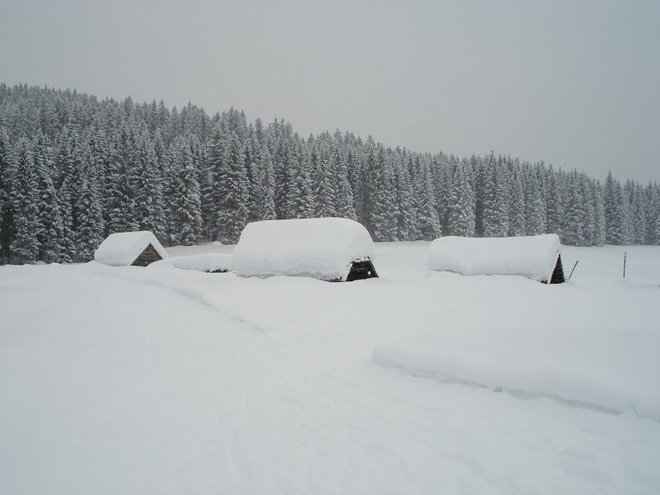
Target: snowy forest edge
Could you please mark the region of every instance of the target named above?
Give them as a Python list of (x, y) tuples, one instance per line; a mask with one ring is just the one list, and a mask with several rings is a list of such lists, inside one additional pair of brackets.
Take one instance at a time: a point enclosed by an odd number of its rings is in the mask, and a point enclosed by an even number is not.
[(577, 171), (564, 171), (545, 164), (492, 155), (461, 158), (444, 154), (422, 154), (399, 148), (387, 148), (370, 137), (364, 141), (350, 133), (328, 132), (303, 138), (285, 121), (277, 120), (265, 126), (260, 120), (248, 123), (243, 112), (232, 109), (211, 117), (195, 105), (169, 109), (161, 102), (136, 104), (129, 98), (119, 102), (70, 91), (0, 84), (0, 263), (90, 261), (97, 246), (109, 233), (142, 229), (152, 231), (165, 244), (193, 244), (205, 239), (234, 243), (247, 222), (264, 219), (336, 216), (355, 219), (366, 226), (375, 241), (428, 240), (444, 235), (497, 237), (557, 233), (564, 244), (584, 246), (608, 244), (660, 244), (660, 187), (654, 183), (621, 182), (609, 175), (603, 183)]

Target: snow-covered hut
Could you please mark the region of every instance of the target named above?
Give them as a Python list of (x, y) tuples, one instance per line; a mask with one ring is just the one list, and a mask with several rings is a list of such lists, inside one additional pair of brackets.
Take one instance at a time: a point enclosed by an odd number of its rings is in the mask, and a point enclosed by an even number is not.
[(167, 258), (168, 256), (164, 248), (150, 231), (138, 231), (134, 232), (124, 232), (111, 234), (104, 240), (94, 254), (94, 258), (97, 262), (113, 266), (146, 266), (156, 261)]
[(429, 248), (428, 265), (430, 270), (455, 272), (464, 275), (518, 275), (545, 283), (561, 283), (565, 282), (560, 253), (560, 240), (556, 234), (541, 235), (522, 237), (492, 238), (443, 237), (433, 241)]
[(341, 218), (317, 218), (311, 219), (272, 220), (250, 223), (244, 229), (234, 251), (234, 270), (237, 275), (263, 277), (282, 275), (291, 276), (306, 276), (329, 281), (349, 281), (370, 278), (378, 276), (372, 262), (374, 248), (372, 240), (367, 230), (360, 224), (352, 220)]

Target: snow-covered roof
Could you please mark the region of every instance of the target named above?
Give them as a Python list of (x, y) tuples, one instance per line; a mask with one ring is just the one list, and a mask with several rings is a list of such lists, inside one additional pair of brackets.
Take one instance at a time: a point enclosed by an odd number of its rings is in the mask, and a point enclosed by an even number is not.
[(437, 239), (432, 242), (429, 248), (428, 265), (430, 270), (455, 272), (464, 275), (517, 275), (540, 281), (546, 281), (550, 280), (558, 258), (560, 249), (560, 239), (555, 233), (535, 236), (498, 238), (471, 238), (450, 236)]
[(131, 265), (150, 244), (163, 259), (166, 259), (168, 256), (164, 248), (150, 231), (138, 231), (134, 232), (124, 232), (111, 234), (104, 240), (94, 254), (94, 258), (97, 262), (113, 266), (126, 266)]
[(279, 275), (308, 276), (325, 280), (343, 280), (348, 275), (353, 261), (371, 259), (373, 255), (373, 242), (367, 230), (360, 224), (352, 220), (341, 218), (317, 218), (311, 219), (271, 220), (251, 223), (246, 226), (234, 251), (234, 270), (237, 275), (261, 277)]

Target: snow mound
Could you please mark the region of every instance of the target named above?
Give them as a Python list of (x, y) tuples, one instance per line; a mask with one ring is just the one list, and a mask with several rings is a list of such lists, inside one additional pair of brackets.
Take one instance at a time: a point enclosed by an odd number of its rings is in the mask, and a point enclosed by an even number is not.
[(429, 247), (428, 258), (428, 266), (430, 270), (455, 272), (464, 275), (517, 275), (544, 282), (550, 280), (559, 255), (560, 245), (560, 239), (555, 233), (535, 236), (499, 238), (473, 238), (448, 236), (434, 240)]
[(327, 280), (345, 280), (353, 262), (371, 259), (374, 251), (373, 242), (367, 230), (360, 224), (352, 220), (340, 218), (317, 218), (311, 219), (271, 220), (251, 223), (246, 226), (234, 251), (234, 269), (237, 275), (248, 277), (252, 276), (263, 277), (280, 275), (297, 276), (307, 276)]
[(112, 266), (128, 266), (133, 264), (133, 263), (147, 247), (151, 244), (162, 259), (168, 259), (168, 254), (151, 231), (137, 231), (135, 232), (124, 232), (111, 234), (104, 240), (94, 254), (95, 261), (104, 264)]
[(232, 271), (233, 265), (233, 257), (231, 254), (217, 253), (206, 253), (204, 254), (172, 257), (165, 261), (158, 262), (153, 265), (160, 265), (164, 263), (168, 264), (178, 269), (197, 271), (211, 273)]
[(409, 374), (438, 380), (475, 385), (525, 398), (546, 397), (571, 406), (600, 410), (613, 413), (633, 412), (638, 416), (660, 421), (660, 394), (656, 379), (660, 374), (660, 365), (654, 354), (658, 337), (626, 329), (619, 332), (606, 331), (582, 332), (576, 329), (560, 333), (550, 329), (539, 332), (488, 329), (492, 331), (431, 333), (411, 339), (375, 346), (373, 360), (381, 365), (398, 369)]

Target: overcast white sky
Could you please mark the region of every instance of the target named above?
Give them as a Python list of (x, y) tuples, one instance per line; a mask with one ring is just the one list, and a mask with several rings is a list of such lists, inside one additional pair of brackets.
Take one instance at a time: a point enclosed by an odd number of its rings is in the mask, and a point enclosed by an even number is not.
[(338, 128), (418, 151), (441, 151), (462, 155), (496, 152), (586, 171), (602, 179), (610, 168), (618, 177), (660, 181), (660, 1), (555, 0), (551, 1), (261, 1), (71, 1), (0, 0), (0, 81), (76, 89), (103, 97), (164, 100), (168, 105), (199, 104), (212, 114), (232, 106), (244, 109), (249, 119), (284, 117), (303, 135)]

